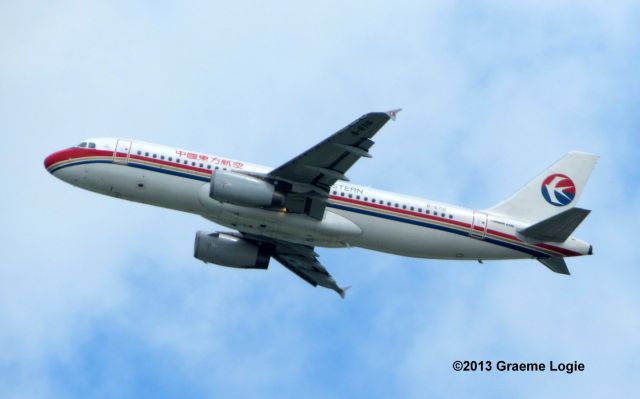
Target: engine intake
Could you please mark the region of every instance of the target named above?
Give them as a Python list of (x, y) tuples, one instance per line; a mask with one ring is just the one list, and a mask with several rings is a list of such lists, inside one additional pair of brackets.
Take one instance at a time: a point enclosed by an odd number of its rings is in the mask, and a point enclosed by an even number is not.
[(237, 205), (255, 207), (283, 207), (285, 200), (285, 195), (275, 189), (274, 185), (261, 179), (251, 176), (243, 174), (225, 171), (217, 171), (212, 174), (209, 194), (211, 198), (221, 202), (226, 202)]
[(267, 269), (270, 259), (270, 251), (264, 246), (258, 245), (239, 237), (232, 235), (218, 232), (210, 233), (202, 231), (198, 231), (196, 235), (194, 250), (194, 257), (206, 263), (213, 263), (218, 265), (237, 268), (254, 269)]

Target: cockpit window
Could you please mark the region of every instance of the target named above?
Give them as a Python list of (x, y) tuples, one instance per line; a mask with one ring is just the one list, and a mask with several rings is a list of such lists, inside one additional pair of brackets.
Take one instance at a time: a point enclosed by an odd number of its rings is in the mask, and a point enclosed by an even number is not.
[(78, 147), (81, 148), (85, 148), (87, 147), (87, 143), (85, 142), (83, 142), (79, 144)]
[(88, 148), (94, 149), (96, 148), (96, 144), (92, 142), (91, 142), (89, 143), (88, 144)]

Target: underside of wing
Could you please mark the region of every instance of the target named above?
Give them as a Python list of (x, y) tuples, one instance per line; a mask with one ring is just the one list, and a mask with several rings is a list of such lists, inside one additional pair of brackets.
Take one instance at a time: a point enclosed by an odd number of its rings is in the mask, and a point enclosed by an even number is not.
[(271, 247), (271, 256), (285, 267), (310, 284), (314, 286), (321, 286), (335, 291), (343, 298), (348, 287), (344, 288), (339, 287), (334, 279), (325, 268), (318, 260), (318, 255), (314, 252), (313, 247), (277, 240), (265, 237), (244, 234), (245, 237), (253, 241), (259, 241), (265, 243)]
[(362, 157), (371, 157), (369, 150), (374, 143), (371, 139), (399, 110), (394, 111), (368, 113), (318, 144), (272, 171), (268, 174), (267, 178), (274, 180), (280, 188), (284, 188), (288, 192), (285, 206), (290, 212), (307, 214), (317, 219), (321, 219), (323, 214), (330, 187), (338, 180), (349, 181), (345, 173)]
[(335, 290), (343, 299), (347, 288), (343, 288), (339, 287), (334, 279), (316, 258), (309, 258), (298, 255), (279, 254), (274, 256), (276, 260), (288, 269), (313, 286), (322, 286), (333, 290)]

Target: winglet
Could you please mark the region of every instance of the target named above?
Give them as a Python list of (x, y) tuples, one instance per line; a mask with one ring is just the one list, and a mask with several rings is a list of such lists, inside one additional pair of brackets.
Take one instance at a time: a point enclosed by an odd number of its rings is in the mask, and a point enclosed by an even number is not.
[(348, 286), (344, 287), (336, 289), (336, 291), (340, 296), (343, 300), (344, 299), (346, 295), (346, 291), (350, 289), (351, 287), (352, 286)]
[(391, 119), (395, 121), (398, 112), (402, 111), (402, 108), (398, 108), (387, 112), (386, 113)]

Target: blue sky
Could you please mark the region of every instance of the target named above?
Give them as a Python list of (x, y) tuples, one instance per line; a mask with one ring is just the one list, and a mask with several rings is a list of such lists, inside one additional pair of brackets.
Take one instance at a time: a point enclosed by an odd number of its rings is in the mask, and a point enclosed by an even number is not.
[[(640, 326), (636, 234), (640, 214), (638, 182), (640, 63), (640, 8), (631, 1), (544, 1), (324, 2), (318, 5), (293, 2), (49, 2), (0, 2), (0, 130), (5, 141), (0, 177), (3, 181), (0, 282), (0, 394), (1, 398), (150, 397), (423, 397), (427, 396), (558, 397), (628, 396), (636, 390)], [(198, 217), (104, 197), (74, 188), (50, 176), (41, 165), (45, 155), (90, 136), (132, 137), (275, 166), (309, 147), (365, 112), (404, 107), (404, 111), (377, 136), (372, 159), (357, 164), (349, 174), (353, 182), (483, 209), (497, 203), (570, 149), (594, 152), (602, 156), (580, 202), (593, 212), (576, 234), (594, 244), (596, 256), (570, 260), (571, 278), (554, 275), (534, 261), (462, 263), (402, 258), (358, 249), (340, 250), (320, 249), (321, 259), (341, 284), (354, 286), (344, 301), (331, 291), (312, 288), (274, 262), (266, 273), (205, 266), (191, 257), (195, 231), (219, 228)], [(588, 369), (580, 374), (454, 373), (453, 360), (582, 361)]]

